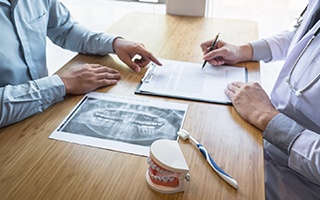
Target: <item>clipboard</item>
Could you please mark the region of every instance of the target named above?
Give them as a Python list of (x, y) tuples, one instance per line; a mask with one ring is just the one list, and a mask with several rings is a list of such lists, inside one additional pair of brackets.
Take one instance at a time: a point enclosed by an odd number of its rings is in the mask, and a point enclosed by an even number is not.
[(235, 81), (248, 82), (248, 73), (246, 68), (234, 66), (222, 66), (216, 67), (209, 64), (203, 69), (201, 69), (202, 63), (195, 63), (171, 60), (159, 59), (163, 66), (158, 66), (151, 62), (146, 72), (140, 83), (135, 91), (135, 94), (149, 95), (158, 96), (181, 99), (204, 102), (221, 104), (232, 105), (231, 100), (224, 94), (224, 90), (227, 84)]

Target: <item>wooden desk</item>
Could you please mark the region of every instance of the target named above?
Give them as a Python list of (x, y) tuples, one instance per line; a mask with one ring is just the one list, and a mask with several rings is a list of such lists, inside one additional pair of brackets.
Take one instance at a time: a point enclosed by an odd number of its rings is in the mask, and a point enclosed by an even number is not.
[[(133, 95), (135, 90), (144, 72), (136, 74), (127, 67), (120, 63), (116, 56), (107, 56), (103, 57), (78, 55), (60, 70), (85, 62), (92, 63), (100, 63), (120, 70), (122, 78), (118, 85), (98, 90), (112, 94), (134, 96), (142, 98), (162, 99), (167, 101), (188, 103), (189, 107), (184, 127), (188, 131), (206, 147), (218, 165), (237, 180), (239, 184), (239, 189), (235, 190), (225, 182), (211, 169), (197, 149), (188, 142), (181, 141), (180, 146), (190, 169), (191, 180), (187, 185), (185, 192), (169, 195), (162, 194), (155, 192), (149, 188), (145, 179), (145, 175), (147, 168), (146, 158), (107, 150), (47, 139), (83, 96), (69, 96), (65, 100), (54, 105), (44, 112), (23, 121), (0, 130), (0, 199), (128, 199), (145, 200), (154, 199), (251, 199), (256, 200), (265, 198), (264, 186), (263, 148), (261, 132), (241, 119), (232, 106), (205, 103), (185, 100), (171, 99), (149, 96)], [(159, 58), (171, 59), (202, 63), (202, 54), (199, 46), (201, 42), (214, 37), (217, 32), (221, 32), (221, 39), (235, 43), (241, 43), (257, 39), (257, 26), (254, 22), (238, 20), (179, 17), (164, 15), (134, 13), (126, 16), (108, 30), (109, 33), (118, 34), (129, 40), (141, 42)], [(241, 63), (249, 69), (249, 81), (259, 81), (259, 63)]]

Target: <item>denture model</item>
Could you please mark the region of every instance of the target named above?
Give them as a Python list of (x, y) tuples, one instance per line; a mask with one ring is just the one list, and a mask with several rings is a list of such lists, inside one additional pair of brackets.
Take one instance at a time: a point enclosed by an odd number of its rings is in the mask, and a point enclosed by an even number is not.
[(180, 192), (184, 191), (186, 181), (190, 181), (189, 169), (181, 150), (179, 145), (177, 141), (170, 140), (164, 139), (160, 139), (153, 142), (150, 148), (150, 155), (147, 159), (147, 163), (150, 165), (146, 173), (146, 178), (147, 182), (152, 189), (158, 192), (168, 194)]

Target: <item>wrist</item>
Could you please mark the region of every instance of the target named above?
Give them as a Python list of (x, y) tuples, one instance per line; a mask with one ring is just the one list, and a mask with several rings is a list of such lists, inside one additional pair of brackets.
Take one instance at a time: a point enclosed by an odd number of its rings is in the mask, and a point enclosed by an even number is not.
[(117, 37), (113, 40), (112, 45), (113, 51), (116, 55), (117, 54), (116, 47), (119, 45), (117, 45), (121, 40), (125, 40), (121, 37)]
[(249, 44), (246, 44), (239, 46), (241, 58), (241, 61), (251, 61), (253, 56), (253, 50), (252, 46), (248, 43)]
[(264, 131), (269, 123), (272, 119), (274, 117), (278, 114), (279, 114), (279, 111), (275, 110), (271, 110), (273, 111), (262, 112), (256, 113), (257, 114), (252, 116), (256, 119), (254, 121), (257, 123), (253, 124), (262, 131)]

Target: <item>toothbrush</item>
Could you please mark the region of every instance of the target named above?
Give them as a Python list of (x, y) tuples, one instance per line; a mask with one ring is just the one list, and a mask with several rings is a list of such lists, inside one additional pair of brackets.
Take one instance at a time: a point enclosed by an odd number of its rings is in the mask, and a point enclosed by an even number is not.
[(232, 186), (236, 189), (238, 189), (238, 185), (237, 181), (230, 176), (226, 173), (216, 164), (207, 151), (205, 147), (193, 138), (186, 130), (182, 129), (177, 133), (183, 140), (185, 140), (190, 139), (198, 148), (205, 158), (214, 171), (223, 179)]

